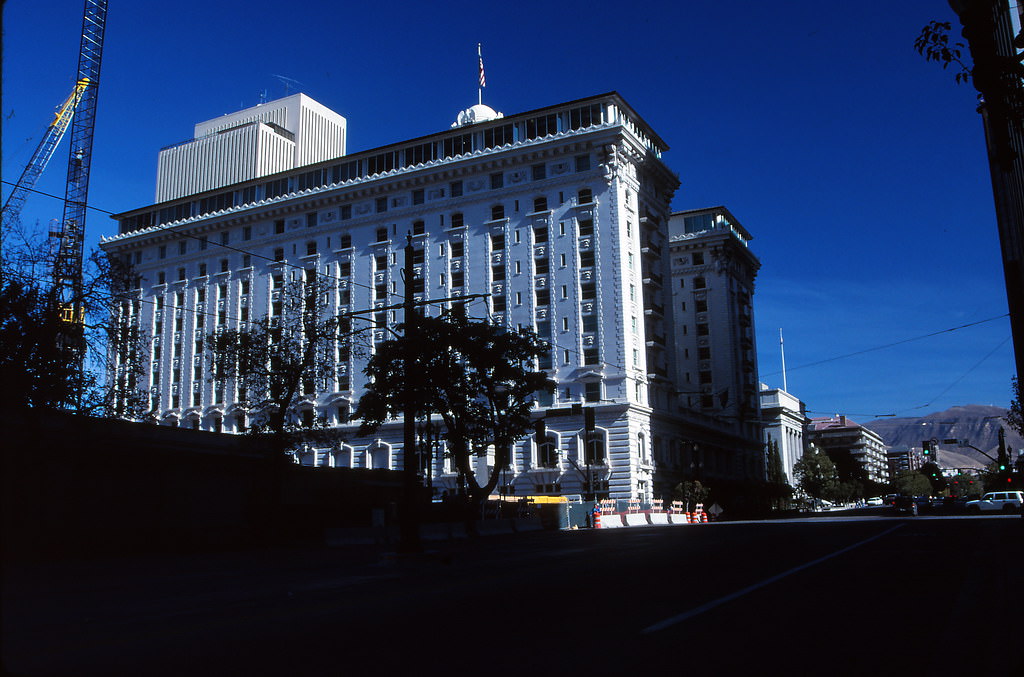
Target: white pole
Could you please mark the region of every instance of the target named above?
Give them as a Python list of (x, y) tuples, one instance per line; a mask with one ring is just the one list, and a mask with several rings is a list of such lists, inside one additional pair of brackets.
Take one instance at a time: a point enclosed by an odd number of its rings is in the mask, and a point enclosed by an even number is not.
[(779, 329), (780, 341), (780, 348), (782, 369), (783, 387), (783, 391), (788, 392), (788, 387), (786, 373), (785, 356), (784, 349), (783, 332), (782, 328)]

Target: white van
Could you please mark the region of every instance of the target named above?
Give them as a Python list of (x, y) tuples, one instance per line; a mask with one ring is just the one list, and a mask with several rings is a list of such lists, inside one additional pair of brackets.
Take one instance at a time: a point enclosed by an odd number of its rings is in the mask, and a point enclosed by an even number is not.
[(966, 508), (968, 512), (1020, 512), (1024, 502), (1024, 492), (1018, 491), (1006, 491), (1002, 492), (990, 492), (983, 495), (981, 499), (966, 502)]

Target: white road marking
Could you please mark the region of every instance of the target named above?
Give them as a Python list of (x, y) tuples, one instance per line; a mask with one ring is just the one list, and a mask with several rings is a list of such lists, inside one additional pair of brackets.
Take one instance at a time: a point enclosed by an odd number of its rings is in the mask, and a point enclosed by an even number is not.
[(648, 634), (662, 630), (682, 622), (756, 590), (776, 582), (790, 575), (816, 565), (868, 543), (878, 539), (904, 526), (904, 524), (899, 524), (885, 531), (824, 556), (771, 577), (735, 592), (649, 626), (641, 630), (642, 634)]

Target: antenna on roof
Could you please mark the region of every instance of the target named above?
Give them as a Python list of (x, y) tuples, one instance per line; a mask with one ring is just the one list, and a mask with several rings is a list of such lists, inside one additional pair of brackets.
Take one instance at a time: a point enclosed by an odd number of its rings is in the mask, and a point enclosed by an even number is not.
[(290, 96), (290, 90), (294, 87), (298, 92), (304, 85), (300, 81), (287, 77), (275, 74), (271, 74), (271, 76), (279, 80), (285, 87), (285, 96)]

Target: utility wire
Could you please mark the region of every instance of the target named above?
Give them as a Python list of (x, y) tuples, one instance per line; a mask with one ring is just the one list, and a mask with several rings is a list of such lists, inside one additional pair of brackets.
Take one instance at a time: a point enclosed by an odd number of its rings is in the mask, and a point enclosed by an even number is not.
[[(1001, 315), (917, 336), (886, 344), (868, 348), (837, 356), (788, 368), (787, 371), (793, 371), (823, 364), (879, 350), (952, 332), (1008, 317), (1009, 312)], [(772, 376), (782, 373), (777, 371), (765, 374), (761, 376)]]
[(948, 392), (959, 383), (1008, 342), (1011, 337), (1006, 337), (990, 351), (958, 378), (941, 392), (925, 404), (920, 405), (903, 410), (899, 413), (925, 408), (930, 406), (937, 400)]

